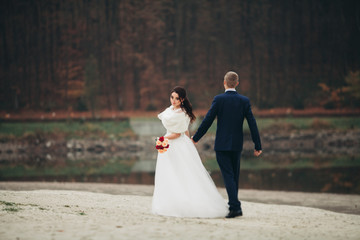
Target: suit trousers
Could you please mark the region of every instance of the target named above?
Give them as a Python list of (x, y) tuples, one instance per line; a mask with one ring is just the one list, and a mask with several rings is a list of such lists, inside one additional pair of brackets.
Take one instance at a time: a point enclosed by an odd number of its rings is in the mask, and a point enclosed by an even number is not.
[(239, 174), (240, 170), (240, 165), (241, 151), (216, 151), (216, 158), (222, 174), (226, 189), (229, 199), (229, 211), (236, 211), (241, 209), (241, 203), (238, 199)]

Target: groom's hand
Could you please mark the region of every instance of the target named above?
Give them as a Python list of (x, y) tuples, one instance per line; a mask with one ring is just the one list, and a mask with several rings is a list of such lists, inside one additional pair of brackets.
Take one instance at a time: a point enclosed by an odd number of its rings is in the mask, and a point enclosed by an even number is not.
[(193, 136), (192, 135), (191, 139), (193, 143), (193, 144), (197, 144), (198, 143), (193, 140)]
[(261, 155), (262, 151), (263, 150), (254, 150), (254, 156), (256, 156), (257, 157)]

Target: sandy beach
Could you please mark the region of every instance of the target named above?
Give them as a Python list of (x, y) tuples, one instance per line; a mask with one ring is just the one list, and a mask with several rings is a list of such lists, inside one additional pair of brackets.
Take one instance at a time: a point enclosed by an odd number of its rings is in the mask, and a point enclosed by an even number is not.
[[(273, 195), (269, 192), (245, 190), (239, 192), (256, 200), (259, 196), (270, 195), (268, 198), (270, 203), (282, 198), (282, 204), (272, 204), (249, 201), (242, 201), (244, 216), (236, 219), (198, 219), (165, 217), (151, 214), (152, 186), (104, 184), (54, 183), (14, 183), (0, 182), (0, 239), (4, 240), (11, 239), (360, 239), (360, 215), (345, 213), (345, 206), (340, 206), (340, 210), (336, 210), (336, 201), (351, 199), (346, 204), (356, 204), (352, 207), (356, 208), (360, 197), (349, 195), (323, 194), (315, 195), (303, 193), (285, 193)], [(333, 202), (322, 208), (335, 208), (331, 211), (312, 207), (296, 206), (294, 202), (309, 198), (314, 199), (306, 204), (324, 199), (331, 199), (334, 198)], [(219, 189), (221, 193), (225, 194), (224, 189)]]

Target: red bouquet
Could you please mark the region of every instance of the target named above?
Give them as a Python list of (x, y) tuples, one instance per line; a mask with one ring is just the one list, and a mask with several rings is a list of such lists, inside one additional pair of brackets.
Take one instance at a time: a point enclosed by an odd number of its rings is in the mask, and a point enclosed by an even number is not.
[(162, 153), (166, 152), (169, 147), (168, 140), (169, 139), (165, 139), (162, 135), (162, 137), (156, 139), (156, 146), (155, 148), (159, 151), (157, 152)]

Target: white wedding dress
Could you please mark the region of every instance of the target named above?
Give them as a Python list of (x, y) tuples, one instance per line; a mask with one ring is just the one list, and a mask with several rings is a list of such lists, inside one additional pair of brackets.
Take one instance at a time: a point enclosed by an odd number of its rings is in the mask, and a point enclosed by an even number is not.
[(177, 217), (212, 218), (225, 217), (228, 212), (228, 205), (218, 191), (213, 181), (202, 163), (198, 153), (194, 145), (189, 137), (185, 135), (191, 119), (180, 109), (176, 110), (171, 106), (157, 116), (167, 130), (167, 135), (171, 133), (181, 133), (180, 137), (173, 140), (169, 140), (169, 147), (167, 152), (158, 154), (156, 167), (155, 180), (155, 185), (152, 204), (152, 211), (154, 214)]

